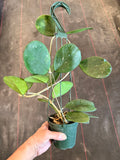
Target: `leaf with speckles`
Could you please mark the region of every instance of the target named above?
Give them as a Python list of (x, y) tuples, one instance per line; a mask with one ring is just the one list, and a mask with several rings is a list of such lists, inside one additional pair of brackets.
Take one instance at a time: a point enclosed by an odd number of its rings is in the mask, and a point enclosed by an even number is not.
[(95, 78), (104, 78), (108, 77), (111, 73), (112, 69), (111, 65), (107, 60), (100, 57), (94, 56), (92, 57), (90, 57), (86, 59), (81, 61), (80, 64), (80, 66), (81, 70), (89, 76)]
[(85, 123), (86, 124), (87, 123), (88, 124), (90, 119), (88, 115), (84, 113), (75, 111), (71, 112), (69, 112), (66, 114), (66, 118), (69, 122), (70, 121), (81, 123)]
[(69, 44), (67, 44), (62, 47), (57, 51), (54, 61), (54, 67), (55, 71), (62, 73), (65, 73), (73, 70), (80, 64), (81, 58), (81, 53), (78, 47), (75, 45), (71, 43)]
[(72, 88), (73, 84), (72, 82), (66, 81), (62, 81), (62, 82), (57, 84), (54, 88), (52, 93), (52, 97), (55, 98), (61, 96), (65, 94)]
[(39, 17), (38, 17), (36, 21), (36, 27), (39, 32), (44, 35), (49, 36), (54, 36), (55, 32), (55, 23), (51, 16), (49, 15), (43, 15)]
[(89, 112), (93, 112), (97, 110), (96, 109), (93, 102), (83, 99), (75, 99), (77, 100), (73, 100), (69, 102), (65, 105), (65, 109), (66, 108), (70, 109), (74, 111)]
[(26, 67), (29, 72), (35, 75), (44, 75), (49, 71), (50, 65), (50, 55), (47, 48), (46, 47), (42, 42), (38, 41), (33, 41), (29, 43), (26, 47), (24, 51), (24, 62)]
[(12, 89), (18, 93), (22, 95), (24, 95), (27, 91), (29, 88), (29, 87), (26, 82), (22, 79), (18, 77), (14, 76), (5, 76), (4, 79), (3, 78), (5, 84), (6, 84)]

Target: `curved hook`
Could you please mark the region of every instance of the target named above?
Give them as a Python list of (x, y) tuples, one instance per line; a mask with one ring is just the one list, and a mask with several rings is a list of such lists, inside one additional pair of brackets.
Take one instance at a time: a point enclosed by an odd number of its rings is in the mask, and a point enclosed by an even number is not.
[(69, 15), (70, 13), (70, 8), (66, 3), (59, 1), (57, 2), (56, 2), (51, 6), (50, 11), (51, 16), (55, 22), (56, 25), (58, 29), (58, 32), (61, 34), (58, 36), (62, 37), (60, 36), (64, 37), (67, 37), (67, 35), (64, 30), (57, 18), (54, 12), (55, 9), (59, 7), (63, 7), (67, 12)]

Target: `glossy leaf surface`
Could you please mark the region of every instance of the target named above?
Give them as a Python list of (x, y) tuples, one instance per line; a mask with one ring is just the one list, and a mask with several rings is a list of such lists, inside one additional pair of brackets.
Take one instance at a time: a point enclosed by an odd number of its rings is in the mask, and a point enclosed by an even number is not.
[(27, 92), (28, 88), (28, 87), (25, 81), (22, 79), (18, 77), (12, 76), (5, 76), (7, 77), (3, 77), (5, 78), (3, 79), (5, 83), (6, 84), (12, 89), (18, 93), (23, 95)]
[(73, 30), (66, 33), (69, 34), (70, 34), (82, 32), (86, 30), (92, 30), (94, 28), (89, 27), (87, 28), (83, 28), (75, 30)]
[(74, 111), (89, 112), (94, 112), (96, 109), (93, 102), (86, 100), (82, 99), (79, 99), (71, 101), (65, 105), (65, 109), (66, 108), (70, 109)]
[(89, 76), (95, 78), (105, 78), (109, 76), (112, 70), (111, 64), (106, 60), (100, 57), (94, 56), (92, 57), (90, 57), (86, 59), (81, 61), (80, 63), (80, 67), (84, 73), (85, 73)]
[[(68, 92), (72, 87), (73, 85), (73, 83), (68, 81), (62, 81), (61, 84), (59, 83), (54, 87), (54, 91), (52, 92), (52, 96), (53, 98), (61, 96)], [(60, 95), (60, 91), (61, 89), (61, 93)], [(61, 86), (60, 87), (60, 85), (61, 85)]]
[(38, 17), (36, 21), (36, 27), (39, 32), (44, 35), (49, 36), (54, 36), (55, 32), (55, 23), (51, 16), (49, 15), (43, 15), (39, 17)]
[(26, 82), (37, 83), (47, 83), (48, 81), (48, 76), (42, 75), (33, 75), (35, 76), (31, 76), (24, 79)]
[(66, 115), (67, 120), (70, 121), (81, 123), (89, 123), (90, 118), (89, 117), (87, 114), (80, 112), (72, 111), (74, 112), (68, 112)]
[(71, 43), (69, 44), (67, 44), (62, 47), (57, 51), (54, 61), (54, 67), (55, 71), (59, 72), (64, 73), (74, 70), (80, 63), (81, 59), (81, 53), (78, 47), (75, 45)]
[(49, 70), (50, 66), (50, 55), (47, 48), (46, 47), (42, 42), (38, 41), (33, 41), (29, 43), (26, 47), (24, 51), (24, 59), (25, 65), (29, 72), (36, 75), (37, 74), (41, 75), (45, 75)]

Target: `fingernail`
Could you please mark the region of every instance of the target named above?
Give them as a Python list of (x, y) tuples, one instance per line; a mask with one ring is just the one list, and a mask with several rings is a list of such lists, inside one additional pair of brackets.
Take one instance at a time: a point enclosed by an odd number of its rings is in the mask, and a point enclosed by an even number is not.
[(66, 140), (67, 138), (68, 137), (64, 134), (60, 134), (59, 139), (62, 140)]

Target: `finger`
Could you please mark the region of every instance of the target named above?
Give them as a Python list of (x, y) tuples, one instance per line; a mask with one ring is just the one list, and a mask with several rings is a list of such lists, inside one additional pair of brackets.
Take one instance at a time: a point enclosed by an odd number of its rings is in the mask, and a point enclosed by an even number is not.
[(67, 136), (63, 133), (59, 132), (55, 132), (51, 131), (49, 133), (49, 139), (60, 140), (60, 141), (68, 139), (67, 138)]

